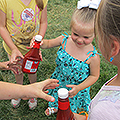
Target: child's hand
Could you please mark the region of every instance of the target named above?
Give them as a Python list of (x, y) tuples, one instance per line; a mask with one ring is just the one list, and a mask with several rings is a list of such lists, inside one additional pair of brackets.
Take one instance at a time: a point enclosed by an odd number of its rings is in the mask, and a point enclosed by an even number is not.
[(43, 60), (42, 57), (41, 50), (39, 50), (39, 54), (41, 61)]
[(19, 58), (24, 59), (24, 57), (21, 52), (17, 49), (13, 49), (15, 50), (12, 50), (11, 58), (10, 59), (10, 63), (14, 63), (13, 64), (15, 63), (15, 65), (18, 59), (16, 58), (21, 57)]
[[(30, 44), (29, 48), (28, 46), (25, 48), (30, 49), (33, 47), (35, 39), (35, 36), (34, 36), (30, 43)], [(39, 55), (42, 62), (42, 57), (41, 50), (39, 50)], [(43, 44), (43, 41), (41, 41), (40, 46)]]
[(77, 85), (66, 85), (66, 87), (69, 87), (73, 89), (69, 91), (69, 97), (72, 98), (73, 97), (79, 92), (78, 87)]
[(27, 49), (31, 49), (33, 46), (33, 44), (35, 40), (35, 36), (34, 36), (31, 41), (30, 44), (31, 45), (26, 47)]
[[(31, 41), (30, 44), (29, 48), (28, 46), (25, 48), (29, 49), (33, 47), (35, 39), (35, 36), (34, 36)], [(43, 41), (41, 41), (40, 46), (43, 44)]]
[(74, 119), (77, 120), (86, 120), (86, 119), (85, 115), (80, 115), (76, 113), (74, 113)]

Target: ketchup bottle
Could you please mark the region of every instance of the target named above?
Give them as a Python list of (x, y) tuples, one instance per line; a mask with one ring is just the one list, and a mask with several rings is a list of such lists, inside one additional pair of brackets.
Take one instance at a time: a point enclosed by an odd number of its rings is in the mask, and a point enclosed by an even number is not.
[(25, 73), (33, 74), (37, 72), (37, 69), (40, 61), (42, 61), (39, 54), (40, 42), (41, 44), (42, 36), (40, 35), (36, 35), (35, 38), (35, 42), (34, 40), (33, 46), (28, 53), (25, 54), (22, 66), (22, 71)]
[(56, 120), (74, 120), (74, 115), (71, 110), (70, 107), (70, 105), (68, 95), (68, 90), (64, 88), (60, 88), (58, 91), (58, 110)]

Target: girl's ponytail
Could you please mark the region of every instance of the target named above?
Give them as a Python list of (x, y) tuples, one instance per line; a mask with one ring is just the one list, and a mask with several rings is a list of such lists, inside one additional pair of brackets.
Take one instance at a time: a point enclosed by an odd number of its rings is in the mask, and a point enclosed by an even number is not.
[(43, 10), (44, 6), (43, 1), (41, 0), (36, 0), (36, 3), (39, 9), (42, 10)]

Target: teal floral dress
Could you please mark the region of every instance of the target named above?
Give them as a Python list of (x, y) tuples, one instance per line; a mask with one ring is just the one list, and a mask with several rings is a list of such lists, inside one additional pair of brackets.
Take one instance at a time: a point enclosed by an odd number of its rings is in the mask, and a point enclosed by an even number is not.
[[(57, 55), (56, 62), (57, 66), (54, 72), (51, 77), (51, 79), (55, 79), (59, 80), (59, 87), (56, 88), (49, 91), (50, 95), (55, 97), (55, 101), (53, 102), (49, 102), (48, 105), (50, 107), (55, 107), (53, 108), (58, 109), (58, 97), (57, 92), (59, 88), (67, 88), (68, 90), (68, 91), (72, 89), (65, 86), (69, 84), (73, 85), (77, 85), (83, 82), (90, 74), (90, 69), (89, 64), (86, 63), (86, 62), (89, 58), (93, 57), (97, 54), (98, 54), (94, 46), (94, 50), (92, 51), (90, 51), (86, 54), (89, 54), (89, 56), (85, 61), (81, 61), (73, 57), (65, 51), (66, 47), (67, 40), (69, 36), (66, 32), (67, 35), (62, 34), (64, 36), (62, 44), (64, 43), (64, 50), (61, 45), (57, 53), (58, 57)], [(91, 100), (90, 97), (89, 90), (90, 92), (90, 87), (88, 87), (78, 92), (77, 95), (72, 98), (69, 98), (70, 104), (70, 105), (72, 112), (76, 113), (81, 111), (85, 111), (88, 112), (88, 107)]]

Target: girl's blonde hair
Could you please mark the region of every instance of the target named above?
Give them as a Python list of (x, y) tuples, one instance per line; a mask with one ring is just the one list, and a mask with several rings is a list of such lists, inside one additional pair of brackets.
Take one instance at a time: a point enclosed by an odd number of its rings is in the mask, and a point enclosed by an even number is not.
[(35, 0), (37, 5), (40, 10), (43, 10), (44, 6), (43, 1), (41, 0)]
[(96, 32), (95, 33), (97, 38), (97, 34), (99, 38), (99, 43), (103, 50), (104, 49), (106, 52), (107, 50), (106, 54), (108, 57), (110, 46), (111, 48), (110, 44), (112, 41), (113, 40), (112, 37), (113, 35), (120, 43), (120, 0), (102, 0), (100, 4), (97, 12), (95, 26), (95, 30)]
[(94, 21), (97, 10), (96, 9), (92, 9), (88, 7), (83, 7), (85, 8), (79, 9), (76, 8), (73, 14), (71, 19), (70, 28), (74, 25), (75, 22), (76, 24), (76, 20), (78, 22), (86, 23), (89, 23)]

